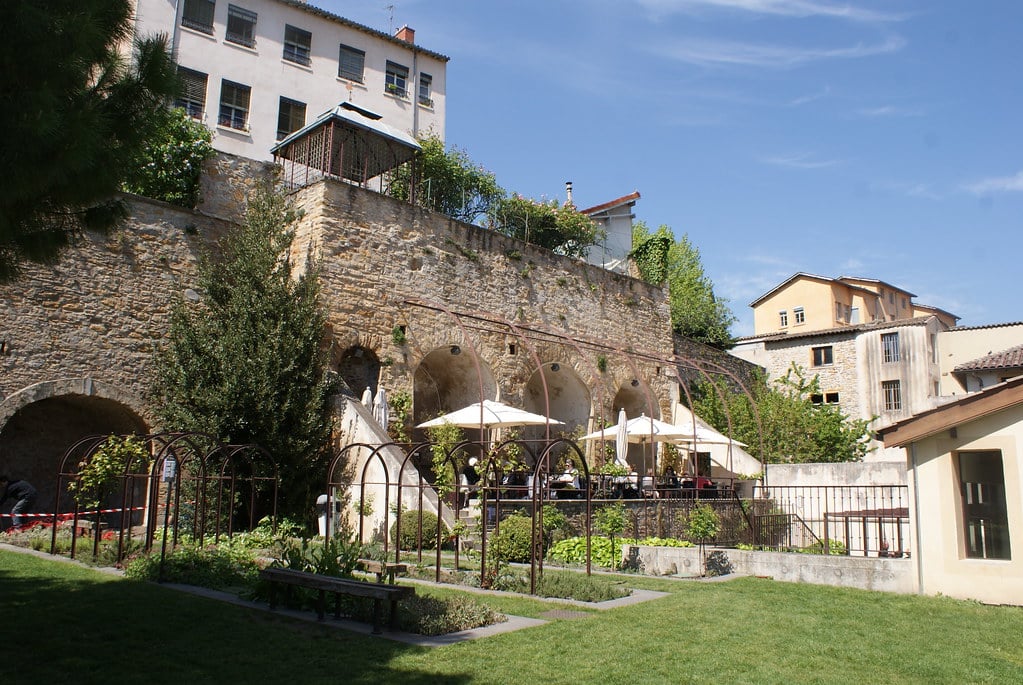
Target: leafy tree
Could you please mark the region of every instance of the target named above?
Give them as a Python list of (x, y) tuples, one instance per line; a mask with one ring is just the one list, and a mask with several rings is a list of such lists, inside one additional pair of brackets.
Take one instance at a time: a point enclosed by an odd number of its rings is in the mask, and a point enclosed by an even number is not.
[(699, 252), (686, 235), (676, 241), (669, 226), (662, 225), (652, 234), (644, 222), (636, 222), (633, 229), (633, 249), (630, 255), (637, 266), (643, 279), (651, 283), (668, 283), (672, 324), (675, 331), (684, 336), (720, 349), (730, 349), (734, 344), (729, 329), (736, 319), (727, 305), (727, 300), (715, 296), (712, 282), (704, 272)]
[(701, 561), (701, 575), (706, 576), (706, 562), (705, 547), (706, 541), (716, 537), (720, 529), (720, 518), (714, 508), (707, 504), (699, 504), (690, 511), (688, 520), (685, 530), (686, 536), (698, 542)]
[(4, 161), (5, 181), (0, 186), (0, 281), (15, 279), (22, 261), (53, 262), (64, 247), (72, 243), (82, 229), (107, 230), (124, 216), (124, 206), (113, 198), (145, 144), (159, 124), (168, 99), (175, 94), (178, 79), (163, 36), (137, 42), (130, 65), (118, 54), (118, 48), (131, 34), (133, 3), (125, 0), (4, 0), (0, 5), (0, 119), (4, 133), (0, 143), (0, 159)]
[[(785, 374), (769, 385), (763, 376), (756, 378), (750, 388), (752, 403), (747, 393), (731, 391), (723, 382), (699, 384), (694, 393), (694, 411), (723, 433), (728, 430), (730, 416), (732, 437), (750, 445), (753, 450), (759, 449), (762, 434), (765, 461), (772, 463), (805, 462), (842, 462), (861, 461), (869, 450), (869, 420), (853, 419), (843, 414), (837, 405), (813, 403), (820, 392), (818, 376), (808, 380), (801, 368), (794, 364)], [(760, 425), (754, 412), (754, 406), (759, 414)]]
[(193, 119), (181, 108), (172, 108), (162, 120), (159, 128), (141, 153), (138, 164), (124, 185), (126, 191), (193, 209), (197, 203), (203, 162), (214, 154), (211, 131), (204, 125)]
[[(419, 181), (417, 204), (442, 213), (456, 220), (473, 223), (486, 214), (505, 193), (498, 185), (494, 174), (473, 162), (465, 151), (452, 147), (446, 149), (444, 143), (436, 134), (428, 133), (418, 138), (422, 149), (418, 159)], [(410, 165), (403, 165), (393, 174), (388, 187), (388, 194), (402, 201), (408, 200), (412, 169)]]
[(155, 393), (159, 416), (167, 429), (207, 432), (233, 444), (257, 443), (270, 452), (280, 468), (282, 514), (311, 515), (316, 493), (324, 486), (331, 428), (328, 398), (332, 390), (326, 378), (321, 342), (325, 332), (325, 318), (319, 298), (319, 274), (316, 266), (308, 263), (305, 272), (296, 278), (288, 256), (294, 235), (289, 227), (294, 218), (283, 197), (264, 188), (251, 196), (245, 224), (224, 238), (219, 258), (206, 257), (200, 265), (199, 283), (205, 296), (199, 304), (178, 303), (173, 311), (167, 345), (158, 357)]
[(583, 255), (587, 248), (598, 243), (605, 235), (605, 231), (589, 217), (579, 212), (569, 203), (561, 205), (556, 201), (540, 202), (514, 194), (500, 200), (495, 207), (492, 217), (492, 228), (503, 234), (546, 248), (563, 255), (579, 257)]

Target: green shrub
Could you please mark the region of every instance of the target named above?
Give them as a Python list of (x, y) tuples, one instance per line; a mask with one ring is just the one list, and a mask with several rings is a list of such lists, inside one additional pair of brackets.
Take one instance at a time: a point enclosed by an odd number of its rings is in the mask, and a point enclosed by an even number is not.
[[(188, 546), (179, 548), (167, 554), (164, 569), (164, 581), (217, 589), (240, 586), (254, 587), (259, 569), (252, 555), (234, 548), (205, 548)], [(151, 581), (159, 579), (160, 557), (159, 553), (135, 557), (126, 564), (125, 575), (130, 578)]]
[[(390, 534), (390, 540), (402, 550), (431, 550), (436, 549), (438, 520), (436, 515), (430, 512), (415, 510), (407, 510), (402, 512), (400, 519), (401, 528), (400, 539), (396, 536), (398, 524), (397, 520), (391, 525)], [(447, 537), (447, 531), (445, 527), (441, 532), (442, 540)], [(422, 539), (420, 539), (420, 530), (419, 526), (420, 516), (422, 517)]]
[[(613, 547), (610, 538), (592, 535), (591, 540), (591, 563), (601, 567), (610, 568), (617, 565), (622, 545), (633, 545), (675, 547), (693, 547), (692, 542), (670, 538), (647, 537), (642, 539), (624, 538), (617, 538)], [(549, 555), (552, 559), (566, 564), (579, 565), (585, 564), (586, 558), (586, 537), (573, 537), (558, 542), (551, 546)]]
[[(846, 546), (842, 541), (834, 539), (828, 539), (829, 549), (826, 553), (828, 555), (847, 555), (847, 550)], [(824, 555), (824, 540), (819, 540), (810, 545), (794, 551), (801, 553)]]
[(402, 630), (425, 635), (438, 635), (480, 627), (506, 621), (506, 617), (488, 606), (468, 597), (458, 596), (444, 599), (417, 595), (400, 601), (399, 623)]
[(537, 585), (537, 594), (543, 597), (569, 599), (590, 602), (600, 602), (619, 598), (628, 595), (629, 591), (617, 584), (605, 578), (588, 576), (581, 573), (556, 573), (546, 572)]
[(493, 542), (492, 552), (499, 561), (509, 562), (527, 563), (531, 560), (532, 530), (532, 519), (523, 515), (511, 515), (500, 522), (498, 533)]

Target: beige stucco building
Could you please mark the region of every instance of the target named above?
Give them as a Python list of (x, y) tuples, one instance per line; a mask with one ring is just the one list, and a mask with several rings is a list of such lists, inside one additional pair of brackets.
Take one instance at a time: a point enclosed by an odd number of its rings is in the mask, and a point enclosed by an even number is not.
[(185, 91), (176, 103), (214, 131), (214, 146), (221, 151), (258, 160), (270, 160), (273, 144), (345, 101), (378, 114), (391, 126), (414, 136), (428, 130), (444, 138), (447, 56), (416, 45), (414, 31), (404, 26), (392, 36), (298, 0), (136, 0), (135, 34), (141, 36), (161, 33), (169, 35)]
[(938, 337), (940, 382), (940, 394), (944, 396), (958, 396), (988, 387), (1023, 373), (1023, 351), (1020, 347), (1023, 342), (1023, 321), (982, 326), (960, 327), (941, 332)]
[(910, 503), (918, 590), (927, 594), (939, 594), (1000, 604), (1023, 604), (1023, 456), (1023, 377), (1017, 377), (885, 428), (880, 433), (887, 448), (904, 448), (908, 458)]

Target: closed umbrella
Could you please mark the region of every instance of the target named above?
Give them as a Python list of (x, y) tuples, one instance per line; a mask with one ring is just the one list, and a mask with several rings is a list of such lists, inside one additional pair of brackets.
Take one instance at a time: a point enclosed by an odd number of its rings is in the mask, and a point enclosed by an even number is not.
[(389, 420), (389, 410), (386, 393), (383, 387), (379, 387), (373, 402), (372, 406), (374, 417), (383, 429), (387, 431)]
[(365, 407), (370, 408), (373, 402), (373, 392), (371, 387), (367, 386), (363, 393), (361, 397), (361, 402)]
[(619, 410), (617, 430), (615, 438), (616, 454), (616, 463), (621, 466), (627, 469), (629, 468), (626, 456), (628, 443), (628, 420), (624, 408)]

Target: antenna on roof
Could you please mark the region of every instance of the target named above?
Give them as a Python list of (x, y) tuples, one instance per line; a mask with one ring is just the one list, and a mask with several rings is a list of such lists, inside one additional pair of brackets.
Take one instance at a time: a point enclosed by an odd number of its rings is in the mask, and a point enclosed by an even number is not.
[(391, 4), (383, 8), (389, 11), (389, 29), (388, 33), (393, 34), (394, 17), (394, 13), (395, 5)]

